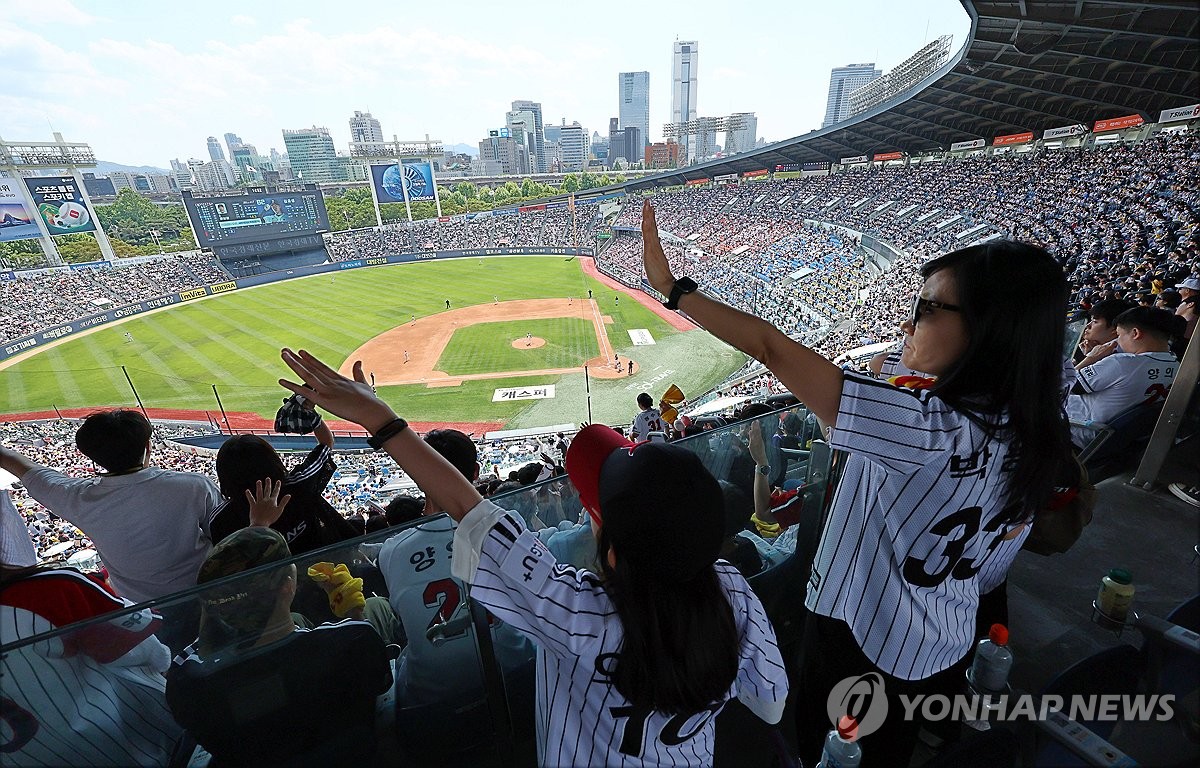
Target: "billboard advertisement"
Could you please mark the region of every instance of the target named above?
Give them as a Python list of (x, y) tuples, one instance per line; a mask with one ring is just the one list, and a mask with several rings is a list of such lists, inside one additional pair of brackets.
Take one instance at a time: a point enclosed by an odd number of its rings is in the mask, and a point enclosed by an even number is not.
[(1164, 110), (1160, 114), (1158, 122), (1165, 123), (1200, 118), (1200, 104), (1194, 104), (1192, 105)]
[(51, 235), (58, 235), (90, 232), (95, 230), (94, 216), (84, 200), (82, 191), (72, 176), (55, 176), (53, 177), (27, 177), (24, 181), (32, 199), (37, 214), (44, 220)]
[(902, 159), (904, 156), (903, 152), (895, 151), (897, 152), (878, 153), (873, 156), (873, 160), (877, 162)]
[(409, 202), (435, 201), (433, 168), (427, 160), (426, 161), (405, 162), (401, 165), (370, 165), (372, 180), (379, 203), (403, 203), (406, 187)]
[(950, 151), (956, 151), (983, 148), (986, 142), (983, 138), (952, 143), (950, 147)]
[(858, 155), (860, 156), (845, 157), (841, 158), (839, 162), (843, 165), (866, 163), (870, 159), (865, 155)]
[(246, 195), (228, 195), (197, 198), (185, 193), (183, 199), (194, 232), (202, 248), (218, 244), (243, 243), (281, 236), (329, 230), (328, 215), (320, 191), (305, 191), (296, 192), (257, 193)]
[(1087, 128), (1081, 124), (1074, 124), (1056, 128), (1048, 129), (1043, 133), (1042, 139), (1053, 139), (1080, 136), (1087, 132)]
[(1027, 143), (1033, 140), (1034, 136), (1033, 132), (1024, 132), (1022, 133), (996, 136), (993, 140), (993, 146), (1001, 146)]
[(27, 206), (15, 179), (2, 178), (0, 182), (0, 242), (9, 242), (19, 240), (39, 238), (41, 234), (32, 213)]
[(1096, 121), (1093, 128), (1093, 132), (1098, 133), (1105, 131), (1118, 130), (1137, 126), (1143, 124), (1144, 120), (1140, 114), (1133, 114), (1121, 117)]

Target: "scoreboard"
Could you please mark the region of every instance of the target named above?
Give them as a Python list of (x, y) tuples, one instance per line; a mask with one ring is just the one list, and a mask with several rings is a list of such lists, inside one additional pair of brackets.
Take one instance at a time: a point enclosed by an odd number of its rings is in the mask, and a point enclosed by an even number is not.
[(253, 192), (249, 194), (203, 197), (197, 198), (186, 192), (182, 197), (198, 243), (203, 247), (247, 243), (302, 234), (312, 234), (329, 230), (328, 216), (320, 190), (309, 190), (282, 192)]

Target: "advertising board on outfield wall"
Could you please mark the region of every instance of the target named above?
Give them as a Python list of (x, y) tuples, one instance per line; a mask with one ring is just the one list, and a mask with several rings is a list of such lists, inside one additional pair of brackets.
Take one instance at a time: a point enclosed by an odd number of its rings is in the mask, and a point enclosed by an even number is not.
[(1140, 114), (1129, 115), (1105, 120), (1099, 120), (1094, 123), (1093, 132), (1098, 133), (1106, 131), (1118, 130), (1138, 126), (1143, 124), (1144, 120)]
[(858, 155), (860, 156), (845, 157), (841, 158), (839, 162), (842, 165), (859, 164), (868, 162), (869, 160), (868, 156), (864, 155)]
[[(0, 349), (0, 361), (4, 360), (55, 340), (117, 320), (141, 314), (156, 309), (234, 290), (317, 274), (378, 265), (410, 263), (423, 261), (488, 256), (533, 255), (578, 256), (593, 256), (593, 249), (508, 247), (504, 248), (471, 249), (418, 253), (410, 253), (301, 267), (290, 270), (262, 274), (185, 290), (109, 310), (44, 329), (27, 336), (8, 341)], [(20, 279), (16, 273), (0, 273), (3, 280)]]
[(1200, 103), (1191, 105), (1164, 110), (1161, 112), (1158, 121), (1160, 123), (1176, 122), (1183, 120), (1188, 120), (1200, 118)]

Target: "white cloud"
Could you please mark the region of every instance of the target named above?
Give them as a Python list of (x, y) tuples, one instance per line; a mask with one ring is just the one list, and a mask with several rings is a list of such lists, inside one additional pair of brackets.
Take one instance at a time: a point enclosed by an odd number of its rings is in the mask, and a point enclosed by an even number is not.
[(51, 3), (18, 0), (14, 3), (9, 3), (3, 12), (6, 19), (12, 22), (37, 25), (70, 26), (94, 25), (99, 19), (81, 10), (70, 0), (55, 0)]

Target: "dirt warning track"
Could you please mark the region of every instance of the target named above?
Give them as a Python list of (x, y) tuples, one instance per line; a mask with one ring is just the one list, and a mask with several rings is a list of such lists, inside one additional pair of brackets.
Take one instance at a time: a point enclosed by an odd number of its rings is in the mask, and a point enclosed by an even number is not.
[[(376, 386), (422, 383), (432, 387), (455, 386), (466, 380), (494, 379), (533, 375), (555, 375), (580, 372), (586, 364), (590, 374), (602, 378), (616, 378), (628, 375), (628, 365), (637, 365), (627, 358), (620, 358), (621, 372), (613, 365), (614, 355), (605, 326), (613, 321), (602, 314), (594, 300), (554, 298), (507, 301), (454, 309), (422, 317), (391, 329), (369, 340), (353, 352), (340, 366), (340, 372), (350, 376), (354, 360), (361, 360), (365, 370), (374, 374)], [(455, 376), (434, 369), (456, 329), (481, 323), (516, 320), (552, 318), (578, 318), (592, 322), (601, 356), (571, 368), (503, 371)], [(508, 340), (515, 347), (524, 346), (522, 340)]]

